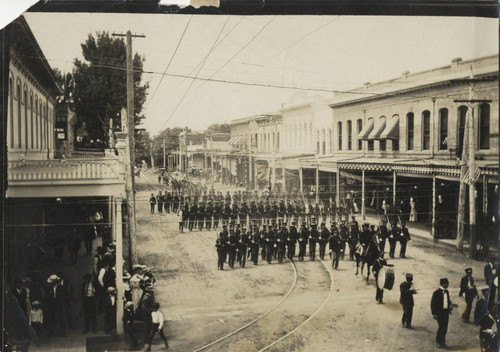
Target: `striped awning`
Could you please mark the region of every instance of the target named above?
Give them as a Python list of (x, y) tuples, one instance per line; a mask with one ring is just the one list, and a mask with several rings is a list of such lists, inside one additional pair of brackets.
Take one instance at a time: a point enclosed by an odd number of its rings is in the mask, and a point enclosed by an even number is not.
[(396, 140), (399, 139), (399, 117), (398, 117), (390, 119), (387, 123), (386, 126), (382, 133), (380, 135), (380, 139), (392, 139)]
[(471, 177), (470, 170), (468, 167), (465, 173), (461, 178), (461, 182), (465, 183), (469, 185), (472, 183), (475, 183), (479, 177), (481, 173), (481, 169), (476, 167), (474, 171), (474, 175), (475, 176)]
[(386, 125), (386, 120), (384, 119), (379, 119), (371, 132), (368, 136), (368, 140), (378, 139), (382, 138), (380, 136), (383, 130), (385, 129)]
[(232, 145), (236, 143), (233, 142), (236, 140), (237, 136), (234, 136), (233, 138), (232, 136), (228, 142), (228, 144)]
[(231, 145), (235, 145), (239, 144), (243, 137), (244, 136), (233, 136), (235, 137), (231, 137), (231, 139), (227, 142)]
[(358, 139), (360, 139), (364, 140), (368, 139), (368, 136), (373, 129), (374, 125), (374, 120), (370, 118), (364, 127), (358, 135)]

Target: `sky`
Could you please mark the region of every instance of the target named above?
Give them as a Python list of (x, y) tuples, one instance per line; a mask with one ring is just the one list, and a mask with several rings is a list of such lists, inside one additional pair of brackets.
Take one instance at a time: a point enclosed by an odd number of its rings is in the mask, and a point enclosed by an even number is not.
[(82, 58), (80, 44), (84, 42), (89, 34), (102, 31), (143, 34), (147, 37), (133, 39), (133, 50), (145, 57), (143, 79), (149, 82), (150, 88), (144, 111), (146, 118), (143, 126), (153, 135), (168, 127), (188, 127), (194, 130), (202, 130), (212, 124), (277, 110), (299, 92), (333, 98), (333, 91), (343, 91), (361, 86), (366, 82), (374, 82), (399, 77), (403, 71), (417, 72), (447, 65), (455, 58), (460, 57), (466, 60), (498, 53), (498, 20), (468, 17), (300, 16), (208, 16), (176, 15), (27, 13), (25, 16), (50, 65), (71, 73), (74, 58)]

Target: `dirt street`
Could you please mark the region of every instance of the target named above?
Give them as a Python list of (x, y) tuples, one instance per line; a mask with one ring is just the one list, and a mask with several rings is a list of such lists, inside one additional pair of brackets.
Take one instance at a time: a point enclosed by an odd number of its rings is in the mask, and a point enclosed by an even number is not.
[[(160, 302), (167, 321), (165, 330), (172, 351), (257, 351), (265, 349), (273, 351), (434, 351), (437, 325), (430, 312), (430, 301), (433, 290), (439, 287), (439, 277), (449, 277), (451, 300), (459, 305), (451, 315), (446, 343), (455, 351), (479, 351), (478, 328), (471, 324), (466, 324), (459, 318), (464, 306), (463, 298), (458, 297), (460, 279), (464, 274), (464, 268), (472, 266), (478, 288), (484, 288), (483, 263), (471, 261), (460, 253), (434, 248), (433, 244), (415, 240), (409, 243), (406, 259), (388, 259), (388, 264), (394, 264), (396, 278), (394, 288), (384, 292), (384, 305), (375, 304), (375, 282), (372, 274), (368, 283), (360, 275), (355, 276), (355, 262), (348, 260), (340, 261), (339, 270), (332, 270), (330, 259), (292, 263), (287, 261), (280, 265), (275, 261), (270, 265), (260, 260), (258, 267), (247, 261), (247, 268), (240, 268), (236, 262), (234, 270), (217, 271), (217, 253), (215, 247), (216, 231), (198, 231), (179, 233), (176, 214), (150, 214), (148, 200), (150, 192), (157, 192), (159, 188), (153, 172), (147, 172), (138, 179), (137, 206), (138, 236), (138, 253), (140, 262), (153, 267), (157, 278), (156, 299)], [(413, 330), (401, 328), (402, 309), (399, 303), (399, 286), (408, 272), (413, 273), (415, 286), (418, 290), (413, 316)], [(256, 321), (244, 329), (204, 349), (199, 349), (250, 323)], [(281, 341), (271, 344), (286, 334)]]

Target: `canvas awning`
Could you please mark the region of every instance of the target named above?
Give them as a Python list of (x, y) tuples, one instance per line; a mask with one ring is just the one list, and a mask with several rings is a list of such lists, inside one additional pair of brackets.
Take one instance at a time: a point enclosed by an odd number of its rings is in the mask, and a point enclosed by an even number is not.
[(236, 136), (234, 137), (233, 137), (227, 142), (231, 145), (235, 145), (239, 144), (239, 143), (243, 137), (241, 136)]
[(360, 139), (364, 140), (368, 139), (368, 136), (373, 129), (374, 125), (374, 120), (372, 119), (370, 119), (363, 128), (361, 132), (358, 135), (358, 139)]
[(236, 140), (237, 137), (235, 135), (233, 138), (232, 136), (228, 142), (228, 144), (233, 145), (235, 140)]
[(370, 140), (376, 139), (380, 139), (380, 136), (386, 125), (386, 121), (385, 119), (382, 119), (378, 120), (370, 134), (369, 134), (367, 139)]
[(397, 118), (393, 118), (388, 121), (386, 126), (380, 136), (380, 139), (389, 139), (398, 140), (399, 138), (399, 117), (395, 117)]

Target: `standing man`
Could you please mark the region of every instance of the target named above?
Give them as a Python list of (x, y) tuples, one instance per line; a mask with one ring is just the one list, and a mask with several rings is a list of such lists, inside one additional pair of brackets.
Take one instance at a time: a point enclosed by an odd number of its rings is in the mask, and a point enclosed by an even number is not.
[(403, 309), (402, 324), (403, 328), (407, 328), (411, 329), (413, 328), (411, 324), (412, 320), (412, 316), (414, 303), (413, 295), (417, 293), (413, 286), (413, 275), (410, 273), (406, 273), (406, 281), (400, 284), (400, 304), (402, 305)]
[(309, 236), (309, 231), (306, 227), (306, 222), (304, 221), (301, 226), (301, 227), (298, 239), (299, 243), (299, 253), (298, 255), (299, 261), (303, 261), (306, 253), (306, 249), (307, 243)]
[(309, 249), (310, 259), (311, 261), (315, 260), (316, 250), (316, 243), (318, 242), (319, 238), (319, 233), (317, 229), (317, 225), (312, 223), (311, 227), (312, 227), (310, 232), (309, 239)]
[(319, 251), (320, 259), (323, 260), (325, 255), (326, 249), (326, 245), (330, 237), (330, 231), (326, 228), (326, 224), (323, 222), (321, 225), (321, 229), (319, 235)]
[(228, 243), (228, 251), (229, 257), (228, 262), (228, 266), (232, 269), (234, 268), (234, 264), (236, 257), (236, 248), (238, 240), (236, 235), (233, 229), (231, 228), (229, 232)]
[(261, 255), (261, 260), (266, 260), (266, 253), (267, 245), (266, 241), (268, 234), (267, 227), (266, 225), (262, 225), (262, 229), (260, 233), (260, 237)]
[(249, 242), (249, 235), (248, 235), (246, 227), (244, 227), (243, 226), (241, 235), (239, 239), (237, 260), (240, 266), (244, 268), (246, 263), (247, 251), (248, 246)]
[(393, 226), (392, 227), (391, 232), (389, 236), (389, 240), (390, 250), (389, 252), (390, 258), (394, 258), (395, 250), (396, 246), (396, 242), (398, 241), (400, 236), (400, 232), (399, 227), (398, 229), (395, 223), (391, 225)]
[(463, 321), (467, 323), (469, 322), (470, 315), (474, 298), (478, 298), (478, 293), (472, 275), (472, 268), (465, 268), (466, 275), (461, 279), (459, 296), (461, 297), (465, 294), (466, 309), (465, 310), (461, 317), (462, 317)]
[(150, 210), (151, 214), (154, 214), (155, 210), (156, 202), (156, 196), (155, 198), (154, 193), (151, 193), (151, 196), (149, 201), (150, 205)]
[(385, 249), (386, 239), (389, 237), (385, 219), (381, 219), (381, 223), (379, 227), (379, 236), (378, 234), (379, 240), (379, 247), (381, 251), (385, 251)]
[(330, 257), (332, 260), (332, 267), (333, 269), (338, 270), (338, 266), (339, 260), (342, 250), (341, 239), (340, 240), (339, 232), (334, 223), (333, 223), (331, 227), (331, 235), (329, 239), (329, 245)]
[(447, 348), (446, 342), (445, 342), (448, 325), (449, 317), (453, 308), (449, 293), (447, 289), (449, 284), (448, 278), (441, 278), (440, 281), (440, 287), (433, 293), (431, 301), (431, 311), (434, 319), (436, 319), (438, 323), (438, 328), (436, 338), (436, 347), (441, 348)]
[(286, 230), (285, 223), (280, 224), (280, 230), (278, 231), (277, 238), (277, 255), (278, 263), (282, 263), (285, 255), (286, 249), (286, 243), (288, 235)]
[(486, 283), (489, 289), (488, 308), (490, 311), (493, 310), (495, 301), (496, 291), (495, 279), (497, 278), (497, 268), (495, 264), (495, 258), (490, 257), (487, 263), (484, 268), (484, 275)]
[(405, 225), (405, 222), (401, 222), (401, 226), (402, 226), (401, 230), (400, 245), (401, 246), (400, 253), (400, 257), (402, 258), (406, 258), (405, 256), (406, 252), (407, 242), (411, 240), (411, 238), (408, 229)]
[(85, 323), (84, 334), (88, 332), (91, 327), (94, 333), (98, 332), (97, 331), (96, 318), (96, 307), (97, 309), (96, 300), (96, 288), (95, 283), (92, 279), (92, 275), (90, 273), (86, 273), (83, 277), (84, 282), (83, 282), (81, 290), (82, 298), (83, 302), (84, 318)]
[(260, 240), (260, 235), (259, 231), (258, 226), (254, 226), (254, 228), (253, 232), (251, 236), (251, 240), (250, 244), (251, 250), (251, 261), (252, 261), (254, 265), (258, 265), (258, 259)]
[(295, 255), (296, 248), (296, 244), (298, 237), (298, 232), (296, 226), (295, 227), (296, 223), (297, 222), (294, 221), (293, 220), (288, 232), (287, 245), (288, 249), (287, 256), (289, 260), (293, 260), (293, 258)]
[(162, 191), (159, 191), (159, 194), (157, 196), (157, 201), (158, 213), (160, 214), (164, 213), (163, 212), (164, 196), (162, 195)]
[(383, 304), (383, 299), (384, 287), (379, 287), (378, 282), (378, 277), (380, 269), (384, 266), (387, 266), (387, 262), (384, 258), (384, 253), (385, 252), (381, 251), (379, 257), (374, 263), (373, 265), (373, 269), (376, 285), (376, 300), (378, 304)]
[(160, 310), (159, 312), (160, 304), (158, 303), (154, 303), (152, 308), (154, 309), (151, 313), (151, 321), (152, 323), (150, 333), (148, 337), (147, 345), (146, 351), (151, 351), (151, 346), (156, 333), (157, 331), (164, 342), (165, 346), (165, 349), (168, 349), (169, 347), (166, 337), (164, 334), (163, 329), (164, 317)]
[(217, 248), (218, 260), (217, 269), (219, 270), (223, 270), (223, 268), (226, 256), (227, 244), (222, 232), (221, 232), (218, 237), (216, 241), (215, 247)]

